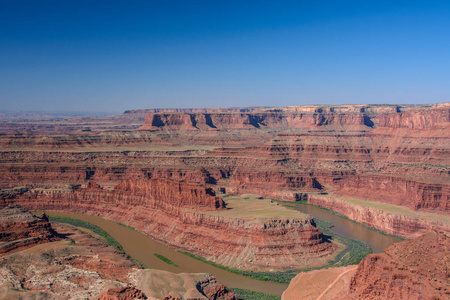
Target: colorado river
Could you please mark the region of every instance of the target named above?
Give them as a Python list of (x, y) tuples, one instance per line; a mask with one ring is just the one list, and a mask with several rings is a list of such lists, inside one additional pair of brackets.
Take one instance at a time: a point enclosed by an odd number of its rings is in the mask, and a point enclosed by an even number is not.
[[(142, 263), (145, 267), (150, 268), (164, 270), (176, 273), (210, 273), (214, 275), (218, 281), (229, 287), (245, 289), (276, 295), (281, 295), (288, 285), (265, 281), (260, 281), (226, 271), (195, 259), (178, 252), (160, 243), (153, 240), (144, 234), (100, 217), (74, 213), (52, 212), (46, 212), (51, 216), (56, 216), (73, 218), (82, 220), (93, 224), (101, 228), (109, 234), (118, 242), (122, 245), (125, 252)], [(327, 211), (314, 206), (302, 204), (296, 204), (296, 209), (302, 212), (310, 214), (314, 217), (327, 221), (334, 224), (333, 231), (341, 235), (367, 243), (372, 248), (374, 252), (381, 252), (385, 248), (398, 240), (392, 237), (384, 235), (366, 228), (361, 225), (333, 214)], [(171, 266), (154, 256), (154, 252), (160, 254), (166, 257), (179, 266), (177, 267)]]
[[(153, 240), (144, 234), (100, 217), (74, 213), (52, 212), (45, 212), (50, 216), (68, 217), (82, 220), (98, 226), (112, 236), (117, 242), (121, 244), (124, 250), (127, 254), (141, 262), (145, 267), (179, 273), (210, 273), (214, 275), (220, 283), (232, 288), (238, 288), (251, 290), (274, 295), (281, 295), (288, 285), (265, 281), (256, 280), (221, 269), (187, 256), (163, 245)], [(160, 254), (166, 257), (179, 266), (177, 267), (171, 266), (154, 256), (154, 252)]]
[(370, 246), (374, 253), (380, 253), (387, 247), (399, 241), (399, 239), (371, 230), (359, 224), (334, 214), (328, 211), (315, 206), (304, 204), (296, 204), (296, 210), (309, 214), (316, 218), (332, 223), (334, 226), (331, 230), (336, 233), (343, 236), (364, 242)]

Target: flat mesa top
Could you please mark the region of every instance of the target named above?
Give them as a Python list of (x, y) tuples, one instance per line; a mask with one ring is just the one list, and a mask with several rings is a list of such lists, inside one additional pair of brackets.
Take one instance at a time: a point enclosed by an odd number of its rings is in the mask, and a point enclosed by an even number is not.
[(289, 209), (270, 199), (264, 198), (251, 194), (244, 194), (242, 195), (222, 196), (227, 205), (227, 210), (211, 211), (203, 212), (207, 214), (220, 216), (230, 218), (252, 218), (259, 219), (282, 218), (293, 218), (302, 220), (310, 218), (310, 216), (301, 212)]

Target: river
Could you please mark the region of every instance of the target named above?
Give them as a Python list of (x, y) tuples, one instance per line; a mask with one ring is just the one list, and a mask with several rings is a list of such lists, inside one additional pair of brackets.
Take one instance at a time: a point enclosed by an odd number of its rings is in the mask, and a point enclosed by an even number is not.
[[(150, 268), (164, 270), (176, 273), (210, 273), (214, 275), (218, 281), (228, 287), (246, 289), (274, 295), (280, 295), (289, 285), (265, 281), (256, 280), (221, 269), (195, 259), (178, 252), (160, 243), (153, 240), (144, 234), (100, 217), (74, 213), (52, 212), (46, 211), (47, 215), (73, 218), (82, 220), (98, 226), (112, 236), (117, 242), (121, 244), (125, 252), (132, 257), (140, 261), (145, 267)], [(154, 256), (154, 252), (160, 254), (166, 257), (179, 266), (177, 267), (171, 266)]]
[(316, 218), (332, 223), (335, 226), (330, 230), (340, 235), (353, 239), (361, 241), (369, 245), (372, 249), (374, 253), (381, 253), (387, 247), (399, 241), (399, 239), (371, 230), (361, 225), (350, 220), (336, 215), (328, 211), (316, 206), (305, 204), (299, 204), (295, 204), (295, 209), (304, 213), (309, 214)]
[[(271, 282), (256, 280), (221, 269), (195, 259), (180, 253), (160, 243), (153, 240), (144, 234), (121, 225), (113, 221), (106, 220), (100, 217), (74, 213), (52, 212), (46, 212), (51, 216), (69, 217), (82, 220), (93, 224), (101, 228), (109, 234), (118, 242), (123, 246), (124, 251), (132, 257), (140, 261), (145, 267), (150, 268), (164, 270), (176, 273), (212, 273), (217, 279), (217, 280), (227, 286), (231, 287), (251, 290), (274, 295), (281, 295), (288, 285)], [(368, 229), (358, 224), (333, 214), (327, 211), (314, 206), (302, 204), (297, 204), (295, 209), (334, 224), (333, 231), (342, 235), (365, 242), (371, 246), (374, 252), (381, 252), (384, 248), (399, 240), (392, 237), (384, 235)], [(154, 256), (154, 252), (160, 254), (166, 257), (179, 266), (177, 267), (171, 266)]]

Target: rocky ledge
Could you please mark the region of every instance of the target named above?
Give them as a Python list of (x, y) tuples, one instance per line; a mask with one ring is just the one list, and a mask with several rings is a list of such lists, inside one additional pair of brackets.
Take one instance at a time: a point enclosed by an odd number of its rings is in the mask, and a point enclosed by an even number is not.
[(0, 210), (0, 254), (10, 252), (8, 251), (23, 249), (34, 245), (57, 240), (59, 239), (45, 215), (39, 218), (30, 213), (19, 205), (12, 205)]

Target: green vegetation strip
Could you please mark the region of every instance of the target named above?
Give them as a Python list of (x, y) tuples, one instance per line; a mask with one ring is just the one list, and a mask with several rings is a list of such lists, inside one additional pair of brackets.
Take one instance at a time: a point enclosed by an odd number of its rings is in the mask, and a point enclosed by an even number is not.
[(117, 224), (129, 229), (134, 231), (138, 231), (133, 227), (119, 222), (116, 222)]
[(174, 266), (174, 267), (178, 267), (179, 266), (167, 258), (162, 255), (158, 254), (159, 253), (154, 253), (154, 257), (155, 256), (168, 264)]
[(118, 248), (123, 252), (124, 251), (122, 245), (118, 243), (115, 239), (106, 232), (99, 227), (88, 222), (82, 221), (82, 220), (65, 217), (60, 217), (50, 216), (49, 219), (50, 221), (64, 223), (78, 227), (85, 228), (90, 230), (94, 233), (104, 238), (108, 244), (108, 245), (117, 247)]
[(232, 288), (231, 290), (235, 293), (239, 300), (280, 300), (282, 296), (277, 296), (258, 292), (244, 289)]
[(359, 262), (369, 254), (372, 253), (372, 249), (365, 243), (334, 233), (331, 229), (334, 225), (332, 223), (328, 222), (315, 218), (314, 218), (317, 228), (327, 237), (331, 237), (341, 243), (345, 245), (345, 249), (340, 252), (335, 258), (334, 260), (328, 263), (328, 267), (341, 267), (343, 266), (359, 264)]

